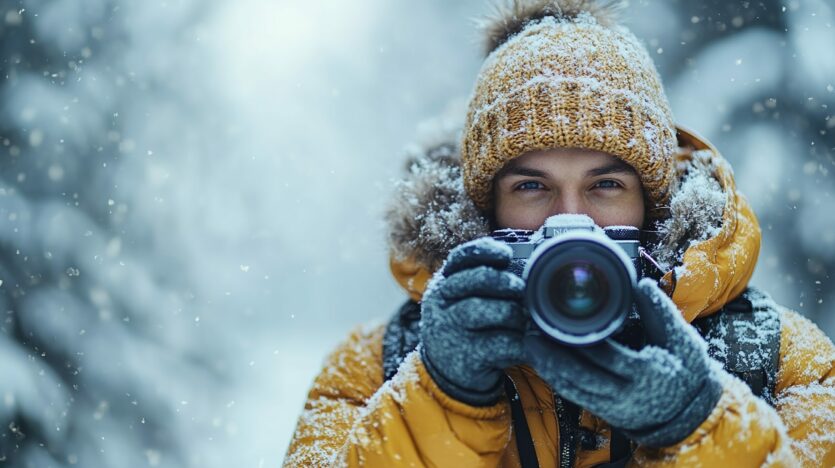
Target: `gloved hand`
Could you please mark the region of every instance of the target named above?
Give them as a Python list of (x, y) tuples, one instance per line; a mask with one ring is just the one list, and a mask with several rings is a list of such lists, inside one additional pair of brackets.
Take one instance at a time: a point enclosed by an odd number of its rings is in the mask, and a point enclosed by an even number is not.
[(721, 396), (722, 388), (712, 370), (704, 341), (683, 319), (674, 303), (660, 290), (653, 280), (643, 278), (635, 289), (636, 301), (649, 344), (639, 351), (632, 350), (610, 339), (587, 348), (573, 348), (562, 345), (540, 335), (528, 335), (525, 340), (529, 360), (538, 373), (556, 393), (595, 414), (640, 444), (652, 447), (670, 446), (686, 438), (709, 416)]
[(521, 301), (524, 288), (522, 279), (505, 270), (512, 260), (512, 251), (508, 246), (491, 238), (482, 238), (461, 245), (450, 253), (443, 269), (443, 277), (432, 282), (423, 300), (420, 330), (422, 360), (431, 377), (444, 392), (455, 399), (474, 406), (486, 406), (496, 403), (503, 394), (503, 369), (521, 363), (524, 359), (523, 336), (527, 321)]

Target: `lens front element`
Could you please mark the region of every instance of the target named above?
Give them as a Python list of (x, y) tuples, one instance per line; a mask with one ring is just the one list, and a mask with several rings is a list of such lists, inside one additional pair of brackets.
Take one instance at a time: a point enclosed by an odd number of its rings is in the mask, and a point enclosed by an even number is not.
[(554, 273), (548, 288), (550, 297), (551, 307), (561, 311), (568, 316), (580, 319), (591, 316), (599, 312), (609, 294), (608, 285), (604, 273), (588, 262), (579, 261), (564, 266)]

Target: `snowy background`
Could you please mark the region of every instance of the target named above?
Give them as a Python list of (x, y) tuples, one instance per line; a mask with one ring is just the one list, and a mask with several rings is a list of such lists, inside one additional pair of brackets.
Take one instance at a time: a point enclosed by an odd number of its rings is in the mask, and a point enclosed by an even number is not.
[[(486, 1), (144, 0), (0, 0), (0, 465), (17, 467), (276, 466), (282, 459), (308, 387), (326, 353), (357, 323), (384, 319), (405, 298), (389, 275), (381, 214), (409, 142), (433, 129), (426, 119), (442, 114), (456, 116), (480, 65), (480, 43), (471, 19), (487, 11)], [(754, 281), (783, 303), (815, 319), (830, 336), (834, 335), (835, 210), (833, 206), (835, 135), (835, 7), (830, 0), (703, 1), (632, 1), (629, 24), (654, 54), (679, 121), (710, 138), (733, 163), (740, 188), (751, 199), (765, 232), (763, 250)]]

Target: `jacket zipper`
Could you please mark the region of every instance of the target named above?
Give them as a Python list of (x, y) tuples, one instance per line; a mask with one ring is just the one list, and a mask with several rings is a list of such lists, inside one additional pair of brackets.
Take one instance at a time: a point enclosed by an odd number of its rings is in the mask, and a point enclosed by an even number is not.
[(565, 404), (560, 396), (554, 395), (555, 404), (557, 411), (559, 431), (560, 456), (559, 463), (560, 468), (571, 468), (574, 463), (572, 450), (572, 446), (574, 442), (574, 431), (571, 429), (572, 421), (568, 421), (571, 416), (567, 414), (568, 412)]
[(580, 408), (572, 403), (563, 401), (556, 393), (554, 396), (554, 404), (557, 409), (557, 421), (560, 432), (560, 468), (573, 468), (576, 454), (574, 449), (575, 439), (577, 432), (577, 428), (580, 424)]

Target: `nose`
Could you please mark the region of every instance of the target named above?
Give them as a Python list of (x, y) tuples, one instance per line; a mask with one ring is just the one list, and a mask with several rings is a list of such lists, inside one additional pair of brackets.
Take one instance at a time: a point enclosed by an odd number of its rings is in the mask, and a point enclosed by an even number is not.
[(555, 198), (551, 211), (551, 215), (562, 214), (584, 214), (591, 217), (591, 212), (587, 202), (582, 195), (574, 193), (567, 193), (563, 192), (560, 196)]

